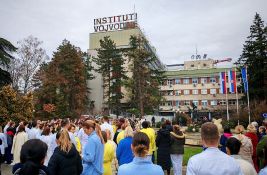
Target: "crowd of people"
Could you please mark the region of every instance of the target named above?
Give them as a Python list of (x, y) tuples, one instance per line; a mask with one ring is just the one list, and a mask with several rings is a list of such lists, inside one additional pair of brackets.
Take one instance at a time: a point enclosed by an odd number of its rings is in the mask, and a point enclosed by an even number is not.
[[(12, 121), (8, 122), (3, 129), (0, 126), (0, 138), (1, 162), (13, 165), (12, 172), (15, 175), (105, 175), (119, 174), (117, 175), (161, 175), (165, 174), (170, 175), (172, 167), (174, 175), (182, 175), (184, 148), (186, 136), (179, 125), (174, 124), (167, 120), (161, 123), (161, 128), (156, 132), (151, 126), (151, 122), (144, 120), (133, 120), (124, 118), (114, 119), (105, 116), (98, 119), (90, 117), (81, 120), (59, 119), (55, 119), (48, 121), (43, 121), (39, 120), (30, 122), (23, 121), (18, 124)], [(210, 175), (214, 174), (241, 175), (267, 174), (267, 144), (266, 127), (253, 122), (247, 126), (247, 130), (241, 125), (236, 126), (233, 134), (228, 126), (224, 127), (224, 131), (221, 135), (217, 126), (210, 122), (206, 122), (201, 127), (201, 138), (203, 146), (203, 151), (199, 154), (193, 156), (189, 159), (187, 167), (187, 175)]]

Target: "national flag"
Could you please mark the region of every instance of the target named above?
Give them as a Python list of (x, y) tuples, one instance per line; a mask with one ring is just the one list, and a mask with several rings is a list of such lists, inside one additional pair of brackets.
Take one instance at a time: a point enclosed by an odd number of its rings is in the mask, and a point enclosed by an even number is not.
[(236, 93), (236, 71), (233, 70), (229, 70), (228, 73), (229, 92), (232, 93)]
[(226, 73), (225, 72), (221, 72), (220, 75), (220, 84), (221, 92), (222, 94), (226, 94), (227, 92), (227, 90), (226, 81), (227, 83), (226, 78)]
[(244, 91), (247, 92), (248, 90), (248, 82), (247, 75), (247, 71), (246, 67), (243, 67), (241, 70), (243, 84), (244, 86)]

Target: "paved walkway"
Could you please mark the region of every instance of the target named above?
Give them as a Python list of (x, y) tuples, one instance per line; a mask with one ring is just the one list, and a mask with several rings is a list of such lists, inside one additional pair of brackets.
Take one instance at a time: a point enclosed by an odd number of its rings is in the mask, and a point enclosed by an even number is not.
[(1, 166), (1, 175), (12, 175), (11, 168), (12, 170), (12, 166), (11, 165), (3, 164)]

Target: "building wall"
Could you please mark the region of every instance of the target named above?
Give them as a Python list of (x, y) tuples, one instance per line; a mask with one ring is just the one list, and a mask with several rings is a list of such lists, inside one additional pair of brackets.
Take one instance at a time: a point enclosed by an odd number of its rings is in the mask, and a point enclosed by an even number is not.
[[(188, 112), (188, 106), (192, 107), (192, 102), (197, 103), (198, 110), (205, 110), (212, 111), (218, 109), (226, 109), (226, 95), (220, 93), (220, 84), (219, 73), (225, 71), (229, 70), (229, 68), (214, 68), (213, 61), (211, 60), (199, 60), (195, 61), (191, 61), (188, 65), (195, 64), (197, 65), (202, 64), (207, 64), (206, 66), (211, 68), (201, 69), (195, 66), (194, 70), (191, 66), (186, 67), (182, 70), (174, 71), (174, 70), (165, 72), (167, 77), (160, 88), (162, 94), (166, 101), (162, 103), (159, 108), (161, 113), (162, 112), (181, 111)], [(239, 99), (244, 95), (240, 93), (236, 96), (236, 94), (228, 94), (229, 109), (236, 109), (236, 97)], [(241, 79), (237, 79), (237, 85), (241, 84)], [(230, 88), (229, 87), (228, 82), (226, 87)]]
[[(116, 45), (117, 48), (125, 48), (129, 47), (129, 42), (132, 35), (138, 36), (139, 35), (144, 36), (141, 30), (137, 27), (138, 28), (124, 30), (116, 31), (102, 32), (94, 33), (90, 33), (88, 54), (92, 56), (93, 57), (97, 57), (97, 52), (96, 50), (100, 48), (100, 42), (98, 42), (106, 36), (110, 36), (110, 39), (114, 41)], [(88, 81), (88, 85), (91, 90), (91, 92), (89, 96), (91, 100), (95, 101), (95, 113), (101, 113), (102, 110), (104, 106), (104, 101), (107, 99), (103, 99), (103, 82), (101, 74), (94, 72), (95, 79)], [(121, 90), (124, 95), (124, 97), (121, 101), (121, 103), (126, 103), (130, 100), (129, 97), (129, 93), (125, 87), (121, 87)], [(124, 66), (126, 71), (127, 71), (126, 75), (127, 77), (131, 77), (132, 76), (132, 72), (128, 71), (129, 69), (129, 65), (130, 65), (129, 61), (126, 57), (122, 56), (125, 60)], [(148, 43), (147, 42), (147, 46), (151, 51), (155, 51), (155, 49), (151, 47), (152, 46)], [(154, 66), (157, 66), (161, 64), (160, 60), (158, 60), (157, 65)], [(92, 65), (94, 67), (98, 66), (94, 62)]]

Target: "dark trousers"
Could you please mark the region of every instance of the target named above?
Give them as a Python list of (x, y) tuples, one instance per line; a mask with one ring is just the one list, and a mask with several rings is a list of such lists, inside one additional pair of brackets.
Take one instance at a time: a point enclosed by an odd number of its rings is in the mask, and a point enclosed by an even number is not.
[(154, 155), (155, 151), (153, 151), (152, 154), (152, 162), (155, 163), (155, 156)]
[(8, 163), (6, 164), (11, 164), (13, 157), (13, 155), (11, 153), (12, 145), (8, 145), (7, 149), (6, 147), (5, 150), (5, 161)]

